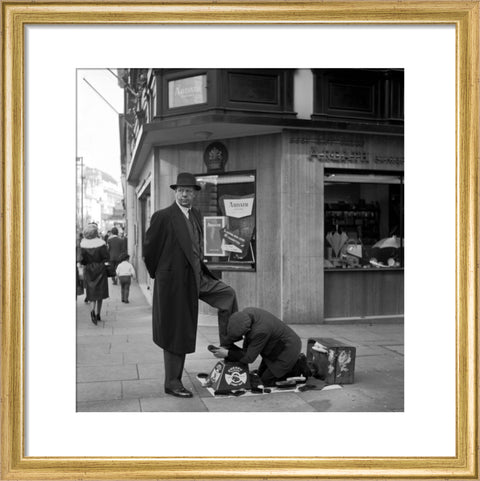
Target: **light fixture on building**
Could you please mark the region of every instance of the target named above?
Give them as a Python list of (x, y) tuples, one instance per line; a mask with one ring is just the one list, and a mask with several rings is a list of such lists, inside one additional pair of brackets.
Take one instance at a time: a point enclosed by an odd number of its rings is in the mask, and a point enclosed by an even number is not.
[(204, 140), (208, 140), (213, 134), (212, 132), (208, 131), (196, 131), (194, 134), (194, 135), (197, 139)]

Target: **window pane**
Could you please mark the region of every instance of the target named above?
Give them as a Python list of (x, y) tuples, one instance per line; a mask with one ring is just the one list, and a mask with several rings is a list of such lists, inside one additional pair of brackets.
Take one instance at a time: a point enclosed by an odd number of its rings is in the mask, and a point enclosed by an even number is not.
[(325, 215), (324, 219), (325, 239), (325, 268), (386, 268), (403, 267), (403, 185), (402, 178), (393, 176), (369, 176), (326, 173), (325, 192)]

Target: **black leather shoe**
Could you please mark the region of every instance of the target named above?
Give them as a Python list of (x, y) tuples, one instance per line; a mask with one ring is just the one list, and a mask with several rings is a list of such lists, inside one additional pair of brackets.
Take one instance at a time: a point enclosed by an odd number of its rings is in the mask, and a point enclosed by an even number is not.
[(91, 319), (94, 324), (97, 325), (97, 319), (94, 311), (92, 309), (91, 314)]
[(169, 389), (171, 388), (165, 388), (165, 393), (168, 394), (178, 397), (183, 398), (189, 398), (193, 397), (193, 395), (190, 391), (183, 387), (179, 387), (181, 388)]

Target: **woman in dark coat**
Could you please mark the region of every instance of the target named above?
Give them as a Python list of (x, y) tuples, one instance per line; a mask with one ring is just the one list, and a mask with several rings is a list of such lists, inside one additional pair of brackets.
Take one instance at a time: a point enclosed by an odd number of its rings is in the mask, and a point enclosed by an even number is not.
[(84, 282), (86, 290), (86, 295), (91, 307), (91, 320), (96, 325), (101, 319), (100, 313), (103, 299), (109, 298), (108, 285), (108, 278), (105, 263), (109, 260), (109, 256), (106, 244), (98, 235), (98, 229), (97, 225), (92, 223), (87, 226), (84, 231), (84, 237), (80, 243), (81, 253), (81, 264), (85, 266), (84, 271)]
[(232, 315), (229, 320), (227, 330), (229, 344), (236, 342), (244, 338), (242, 350), (236, 346), (228, 350), (221, 347), (213, 353), (216, 357), (223, 358), (227, 361), (238, 362), (249, 364), (253, 363), (259, 355), (263, 358), (259, 368), (258, 373), (264, 386), (274, 386), (276, 382), (284, 380), (288, 377), (300, 376), (309, 377), (310, 373), (307, 365), (305, 356), (301, 353), (301, 339), (292, 329), (274, 315), (260, 308), (249, 307)]

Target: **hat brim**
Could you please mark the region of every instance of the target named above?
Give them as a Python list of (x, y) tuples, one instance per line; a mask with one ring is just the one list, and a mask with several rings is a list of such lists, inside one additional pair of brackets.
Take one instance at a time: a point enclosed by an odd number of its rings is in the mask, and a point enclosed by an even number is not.
[(199, 190), (201, 190), (201, 187), (197, 185), (183, 185), (173, 184), (169, 187), (173, 190), (174, 190), (178, 187), (191, 187), (198, 191)]

